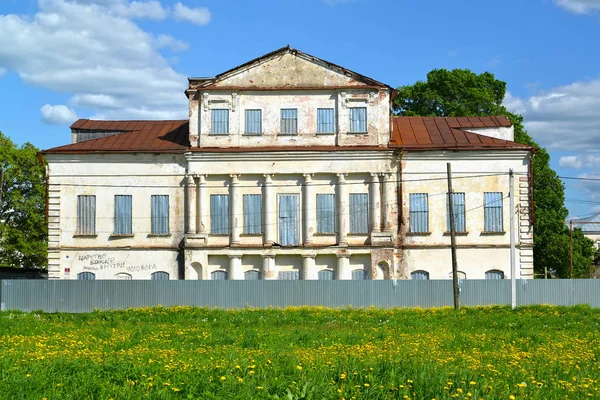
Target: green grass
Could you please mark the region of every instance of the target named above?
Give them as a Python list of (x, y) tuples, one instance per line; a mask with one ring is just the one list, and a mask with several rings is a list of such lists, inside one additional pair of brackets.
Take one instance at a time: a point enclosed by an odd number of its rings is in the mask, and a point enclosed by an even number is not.
[(449, 399), (458, 398), (517, 399), (600, 398), (600, 311), (585, 307), (524, 307), (514, 311), (504, 307), (463, 308), (458, 313), (451, 309), (348, 309), (300, 308), (256, 310), (249, 309), (228, 311), (185, 307), (158, 308), (70, 315), (59, 314), (0, 312), (0, 398), (13, 399), (171, 399), (219, 399), (223, 398), (256, 399), (288, 398), (293, 399)]

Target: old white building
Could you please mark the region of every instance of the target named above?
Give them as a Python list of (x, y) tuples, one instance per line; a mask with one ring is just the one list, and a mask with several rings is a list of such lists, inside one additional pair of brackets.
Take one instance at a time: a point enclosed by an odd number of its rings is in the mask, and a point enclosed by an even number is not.
[(451, 270), (447, 216), (446, 162), (452, 162), (459, 266), (462, 279), (506, 278), (510, 273), (509, 228), (511, 211), (508, 207), (509, 169), (515, 172), (517, 254), (518, 276), (533, 277), (533, 244), (530, 211), (531, 148), (513, 142), (513, 128), (505, 117), (447, 118), (392, 117), (389, 110), (394, 91), (387, 85), (296, 50), (286, 47), (211, 78), (189, 78), (189, 121), (102, 121), (80, 120), (72, 124), (72, 144), (43, 151), (48, 170), (49, 277), (61, 279), (447, 279)]

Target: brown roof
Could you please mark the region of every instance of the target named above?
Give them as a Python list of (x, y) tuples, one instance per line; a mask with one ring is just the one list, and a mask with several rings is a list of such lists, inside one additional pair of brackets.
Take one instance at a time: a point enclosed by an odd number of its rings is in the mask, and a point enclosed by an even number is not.
[(466, 150), (489, 149), (529, 149), (529, 146), (511, 141), (495, 138), (476, 133), (468, 132), (464, 129), (475, 128), (509, 127), (512, 125), (509, 119), (504, 116), (480, 117), (399, 117), (392, 117), (392, 133), (389, 147), (410, 150), (430, 150), (445, 149)]
[(125, 132), (105, 137), (57, 147), (43, 151), (42, 154), (55, 153), (123, 152), (180, 152), (189, 150), (190, 146), (189, 137), (189, 127), (188, 120), (137, 121), (100, 121), (81, 119), (72, 124), (70, 129), (84, 131), (106, 131)]
[[(172, 152), (182, 153), (187, 151), (214, 152), (299, 151), (362, 151), (387, 150), (387, 147), (363, 146), (350, 146), (346, 147), (332, 146), (285, 147), (227, 148), (202, 148), (190, 147), (189, 136), (189, 125), (187, 120), (152, 121), (98, 121), (82, 119), (72, 124), (71, 129), (82, 131), (106, 131), (125, 132), (105, 137), (57, 147), (43, 151), (42, 154), (61, 153), (122, 152), (128, 153), (139, 152), (149, 152), (153, 153)], [(437, 150), (442, 149), (465, 150), (496, 149), (530, 149), (525, 145), (466, 131), (463, 129), (493, 127), (510, 127), (511, 123), (505, 116), (492, 117), (392, 117), (392, 133), (389, 148), (411, 150)]]

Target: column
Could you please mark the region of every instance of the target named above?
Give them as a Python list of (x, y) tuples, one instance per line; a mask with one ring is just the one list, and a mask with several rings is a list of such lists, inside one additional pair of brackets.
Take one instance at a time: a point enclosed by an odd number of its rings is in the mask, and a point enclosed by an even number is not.
[(207, 231), (206, 223), (208, 220), (208, 203), (206, 179), (206, 175), (198, 175), (197, 196), (197, 205), (196, 209), (198, 214), (197, 217), (197, 224), (196, 229), (197, 233), (205, 234)]
[(387, 173), (383, 175), (383, 182), (384, 188), (383, 188), (384, 218), (383, 225), (386, 232), (392, 232), (394, 223), (392, 220), (393, 216), (393, 206), (395, 202), (395, 183), (393, 178), (393, 174)]
[(270, 254), (268, 255), (262, 255), (263, 259), (263, 264), (262, 279), (267, 280), (276, 280), (277, 278), (277, 272), (275, 268), (275, 256)]
[(241, 196), (239, 188), (239, 175), (231, 174), (230, 193), (230, 215), (231, 237), (231, 246), (238, 246), (240, 243), (240, 239), (242, 226), (241, 223), (243, 210), (242, 209), (242, 205)]
[(347, 253), (337, 253), (338, 260), (337, 267), (337, 280), (351, 280), (350, 260), (349, 259), (350, 255)]
[(196, 185), (194, 179), (192, 175), (187, 175), (185, 186), (186, 194), (187, 221), (186, 234), (194, 234), (196, 231), (195, 221), (196, 217), (195, 203)]
[(265, 235), (264, 240), (265, 244), (271, 245), (276, 242), (276, 219), (275, 194), (272, 179), (272, 175), (269, 174), (265, 175), (264, 188), (264, 202), (263, 206), (265, 231)]
[(302, 254), (303, 260), (302, 280), (318, 280), (318, 274), (316, 270), (316, 254)]
[(315, 230), (316, 216), (316, 198), (311, 174), (304, 174), (305, 179), (304, 190), (304, 208), (303, 218), (304, 236), (304, 244), (307, 246), (312, 246), (313, 242), (313, 234)]
[(242, 258), (241, 254), (229, 254), (230, 261), (229, 265), (228, 280), (243, 280), (244, 276), (242, 268)]
[(381, 232), (381, 192), (380, 187), (379, 174), (373, 173), (371, 174), (370, 193), (370, 210), (369, 210), (371, 219), (370, 223), (372, 232)]
[(337, 193), (336, 192), (338, 215), (337, 214), (338, 232), (338, 241), (339, 245), (348, 245), (348, 233), (350, 221), (349, 219), (348, 200), (348, 189), (346, 185), (345, 174), (338, 174), (338, 178)]

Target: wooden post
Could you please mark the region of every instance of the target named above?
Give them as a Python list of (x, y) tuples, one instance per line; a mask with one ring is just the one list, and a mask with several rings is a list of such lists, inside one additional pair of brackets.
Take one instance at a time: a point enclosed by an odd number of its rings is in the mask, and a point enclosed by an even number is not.
[(451, 164), (447, 163), (448, 196), (449, 208), (450, 223), (451, 245), (452, 266), (453, 286), (454, 308), (459, 310), (459, 294), (456, 253), (455, 223), (454, 212), (453, 195), (451, 173)]
[(572, 218), (569, 222), (570, 232), (570, 279), (573, 279), (573, 223)]

